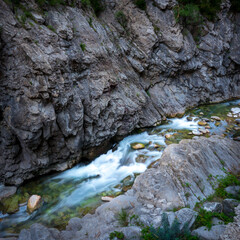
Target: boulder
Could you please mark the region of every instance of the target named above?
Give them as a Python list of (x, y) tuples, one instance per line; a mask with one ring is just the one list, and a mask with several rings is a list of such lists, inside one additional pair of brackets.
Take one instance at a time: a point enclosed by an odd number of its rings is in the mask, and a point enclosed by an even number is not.
[(206, 126), (207, 124), (207, 122), (203, 121), (199, 121), (198, 124), (200, 126)]
[(223, 209), (223, 207), (221, 203), (217, 202), (207, 202), (203, 204), (203, 209), (207, 211), (221, 213)]
[(114, 197), (104, 196), (100, 198), (102, 199), (101, 200), (104, 202), (110, 202), (113, 198)]
[(216, 217), (213, 217), (211, 222), (213, 226), (214, 225), (220, 225), (225, 224), (223, 223), (225, 222), (220, 219)]
[(221, 121), (221, 118), (217, 116), (211, 116), (211, 120), (212, 119), (216, 121)]
[(180, 229), (181, 229), (186, 225), (189, 227), (187, 228), (191, 228), (195, 221), (198, 215), (199, 214), (195, 211), (189, 208), (183, 208), (179, 210), (180, 211), (175, 212), (175, 215), (177, 219), (179, 222), (180, 224), (181, 222)]
[(39, 208), (40, 208), (42, 201), (42, 200), (41, 196), (37, 195), (32, 195), (29, 199), (27, 205), (27, 209), (29, 213), (31, 213), (38, 209)]
[(0, 186), (0, 200), (3, 200), (1, 199), (9, 197), (15, 194), (17, 190), (18, 189), (14, 186), (9, 187), (11, 186), (2, 186), (4, 185)]
[(35, 223), (27, 230), (25, 229), (20, 232), (18, 240), (34, 240), (32, 239), (41, 240), (57, 240), (61, 239), (59, 230), (51, 228), (48, 228), (44, 226), (41, 224)]
[(225, 201), (224, 199), (222, 203), (223, 205), (223, 213), (227, 214), (225, 215), (230, 215), (230, 217), (233, 213), (234, 215), (234, 208), (238, 206), (240, 203), (238, 200), (234, 199), (225, 199)]
[(225, 231), (226, 227), (225, 225), (214, 225), (216, 226), (211, 226), (213, 227), (209, 230), (204, 226), (201, 227), (192, 231), (192, 235), (197, 236), (198, 236), (200, 240), (219, 240), (220, 235)]
[(240, 197), (240, 186), (230, 186), (226, 188), (225, 189), (225, 190), (227, 193), (233, 195), (231, 196), (235, 198)]

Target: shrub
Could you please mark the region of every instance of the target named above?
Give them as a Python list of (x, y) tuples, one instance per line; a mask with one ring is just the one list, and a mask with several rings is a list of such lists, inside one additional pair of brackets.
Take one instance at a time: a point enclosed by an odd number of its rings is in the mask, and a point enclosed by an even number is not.
[(125, 15), (122, 11), (118, 11), (115, 13), (115, 17), (116, 19), (123, 28), (126, 29), (127, 27), (127, 19)]
[(82, 51), (85, 51), (86, 47), (86, 44), (82, 43), (80, 43), (80, 48), (81, 46)]
[(182, 240), (197, 240), (198, 238), (199, 237), (192, 236), (189, 231), (187, 225), (184, 226), (182, 230), (180, 230), (180, 224), (177, 219), (174, 220), (171, 226), (170, 225), (168, 219), (167, 213), (163, 213), (162, 218), (162, 226), (157, 228), (151, 227), (153, 226), (148, 226), (142, 229), (141, 234), (142, 232), (142, 239), (147, 240), (177, 240), (175, 239)]
[(109, 236), (109, 239), (111, 240), (115, 238), (120, 239), (124, 239), (124, 234), (122, 232), (114, 231), (115, 232), (111, 232)]
[(128, 220), (128, 214), (123, 208), (117, 215), (117, 220), (118, 220), (120, 225), (124, 227), (129, 225), (127, 224), (129, 223)]
[(81, 0), (81, 3), (83, 7), (87, 7), (91, 6), (90, 0)]
[(142, 10), (146, 10), (146, 4), (145, 0), (134, 0), (134, 4), (139, 8)]
[(207, 211), (201, 208), (194, 224), (195, 228), (197, 228), (203, 226), (207, 227), (209, 231), (211, 229), (212, 225), (212, 218), (215, 217), (216, 217), (222, 220), (226, 224), (230, 222), (233, 222), (233, 216), (231, 217), (229, 217), (223, 213), (219, 213)]
[(231, 11), (236, 12), (240, 12), (240, 1), (238, 0), (231, 0), (231, 9), (230, 7)]

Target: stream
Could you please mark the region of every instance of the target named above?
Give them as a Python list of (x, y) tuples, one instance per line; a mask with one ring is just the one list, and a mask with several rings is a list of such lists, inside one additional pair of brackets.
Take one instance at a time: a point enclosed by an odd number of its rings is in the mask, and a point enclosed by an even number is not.
[[(117, 196), (125, 192), (130, 189), (137, 175), (143, 172), (161, 157), (163, 151), (167, 145), (178, 142), (183, 139), (190, 139), (199, 135), (208, 137), (214, 134), (221, 135), (232, 138), (240, 136), (240, 125), (236, 124), (235, 119), (240, 118), (240, 100), (201, 106), (188, 111), (182, 118), (176, 118), (168, 119), (160, 125), (152, 128), (142, 129), (135, 133), (124, 138), (114, 149), (110, 149), (106, 154), (103, 154), (87, 165), (80, 164), (70, 169), (63, 172), (42, 177), (29, 181), (19, 188), (16, 194), (8, 199), (0, 203), (0, 237), (15, 236), (24, 228), (28, 228), (32, 224), (38, 222), (48, 226), (64, 229), (70, 218), (76, 217), (81, 217), (88, 213), (93, 213), (96, 208), (102, 203), (101, 196)], [(41, 208), (31, 214), (28, 213), (26, 203), (29, 197), (34, 194), (42, 196), (44, 202)], [(133, 148), (134, 143), (139, 143), (144, 144), (144, 148), (135, 150)], [(217, 116), (221, 118), (221, 121), (211, 119), (212, 116)]]

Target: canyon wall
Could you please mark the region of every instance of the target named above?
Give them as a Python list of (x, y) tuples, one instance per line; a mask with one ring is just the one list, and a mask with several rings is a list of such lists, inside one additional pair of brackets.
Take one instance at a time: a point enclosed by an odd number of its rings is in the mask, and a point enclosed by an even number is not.
[[(90, 159), (104, 150), (111, 141), (127, 134), (136, 128), (151, 126), (160, 122), (163, 117), (182, 114), (187, 108), (201, 104), (220, 101), (240, 97), (240, 14), (234, 14), (229, 11), (230, 5), (228, 1), (223, 3), (214, 23), (204, 21), (200, 39), (197, 43), (190, 32), (175, 20), (173, 8), (176, 3), (174, 0), (147, 0), (146, 10), (141, 10), (130, 0), (104, 0), (105, 9), (97, 18), (90, 9), (84, 9), (78, 0), (74, 6), (50, 6), (42, 9), (33, 1), (20, 1), (24, 8), (13, 11), (4, 1), (0, 0), (0, 135), (0, 183), (19, 185), (25, 180), (55, 170), (59, 171), (70, 167), (85, 157)], [(117, 18), (119, 11), (124, 18)], [(26, 14), (26, 8), (30, 10), (31, 14)]]

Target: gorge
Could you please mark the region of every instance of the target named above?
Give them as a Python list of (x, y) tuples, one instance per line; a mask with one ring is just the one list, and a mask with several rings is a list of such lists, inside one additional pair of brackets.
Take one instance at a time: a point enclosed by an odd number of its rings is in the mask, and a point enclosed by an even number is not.
[[(57, 212), (71, 201), (78, 203), (103, 192), (109, 191), (126, 177), (145, 171), (149, 165), (154, 166), (145, 172), (155, 171), (154, 162), (159, 159), (165, 146), (174, 143), (178, 143), (181, 139), (192, 138), (191, 131), (206, 128), (197, 124), (208, 119), (210, 130), (202, 134), (206, 136), (225, 134), (224, 137), (239, 139), (237, 118), (230, 109), (239, 107), (239, 100), (217, 105), (209, 105), (206, 109), (199, 107), (183, 116), (186, 110), (204, 104), (216, 103), (240, 98), (240, 14), (231, 8), (232, 1), (223, 1), (214, 19), (209, 21), (204, 15), (200, 23), (192, 28), (178, 20), (175, 15), (177, 0), (145, 0), (146, 6), (141, 9), (131, 0), (102, 0), (103, 11), (95, 13), (91, 6), (80, 0), (54, 1), (28, 1), (24, 0), (11, 2), (0, 0), (0, 156), (0, 183), (9, 186), (20, 186), (25, 182), (30, 183), (28, 190), (40, 183), (42, 192), (46, 191), (52, 201), (57, 199), (53, 189), (59, 189), (58, 195), (62, 197), (63, 205), (55, 202), (52, 207), (57, 207)], [(239, 168), (239, 144), (235, 141), (220, 140), (212, 136), (210, 140), (192, 139), (200, 145), (204, 153), (204, 143), (216, 145), (220, 149), (223, 144), (224, 152), (234, 152), (234, 167), (229, 165), (230, 170)], [(15, 222), (17, 213), (21, 223), (22, 217), (31, 218), (26, 211), (26, 206), (20, 206), (20, 211), (11, 215)], [(132, 151), (130, 143), (139, 142), (147, 146), (142, 150)], [(45, 185), (34, 178), (51, 173)], [(129, 194), (137, 189), (139, 182), (133, 182), (137, 174), (131, 179), (133, 187)], [(217, 120), (210, 121), (213, 115), (221, 118), (220, 125), (215, 125)], [(193, 147), (193, 142), (184, 142), (179, 145), (189, 147)], [(90, 185), (84, 189), (78, 188), (83, 181)], [(99, 239), (107, 239), (109, 232), (104, 232)], [(166, 134), (177, 134), (172, 140), (166, 138)], [(72, 168), (76, 164), (84, 164), (92, 160), (91, 164)], [(49, 188), (50, 183), (56, 183), (55, 188)], [(139, 192), (143, 189), (152, 189), (148, 186), (142, 186)], [(148, 159), (141, 159), (142, 151)], [(95, 235), (90, 237), (89, 231), (89, 239), (98, 239)], [(43, 211), (49, 211), (48, 205)], [(191, 203), (184, 202), (185, 207)], [(144, 131), (138, 135), (136, 131)], [(187, 121), (187, 116), (193, 118)], [(115, 145), (114, 150), (108, 150)], [(53, 223), (52, 227), (59, 226)], [(147, 203), (154, 206), (158, 204)], [(83, 237), (75, 239), (88, 239)]]

